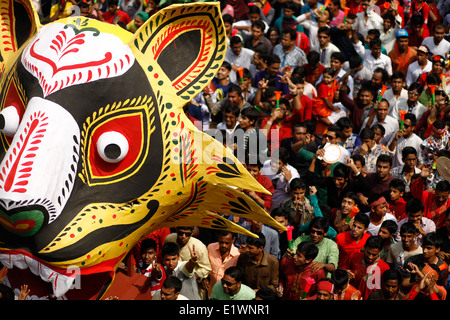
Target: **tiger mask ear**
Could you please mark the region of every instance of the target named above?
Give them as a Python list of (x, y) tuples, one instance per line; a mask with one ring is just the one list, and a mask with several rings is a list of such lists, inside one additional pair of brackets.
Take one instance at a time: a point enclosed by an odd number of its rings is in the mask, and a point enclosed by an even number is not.
[(36, 34), (41, 26), (38, 16), (32, 2), (28, 0), (5, 0), (0, 3), (1, 38), (0, 45), (0, 71), (3, 71), (9, 60), (16, 60), (12, 58), (24, 45), (24, 44)]
[(169, 7), (153, 15), (136, 33), (130, 43), (130, 47), (142, 67), (147, 73), (151, 85), (154, 91), (162, 93), (163, 99), (180, 108), (198, 94), (215, 76), (223, 61), (227, 47), (226, 34), (221, 17), (219, 5), (215, 3), (196, 3), (192, 5), (181, 4)]

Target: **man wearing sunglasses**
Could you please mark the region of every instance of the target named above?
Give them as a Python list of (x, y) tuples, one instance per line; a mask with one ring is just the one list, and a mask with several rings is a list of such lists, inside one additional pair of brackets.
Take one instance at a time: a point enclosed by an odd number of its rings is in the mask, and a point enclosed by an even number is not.
[(207, 293), (207, 289), (209, 281), (207, 280), (211, 269), (211, 265), (209, 260), (207, 248), (203, 242), (192, 236), (195, 228), (191, 226), (181, 226), (176, 228), (176, 232), (168, 235), (165, 240), (165, 243), (171, 242), (175, 242), (178, 246), (180, 250), (180, 261), (189, 261), (191, 258), (191, 252), (194, 248), (198, 254), (198, 258), (194, 270), (199, 286), (199, 291), (201, 294), (202, 298), (206, 299)]
[(297, 246), (304, 241), (311, 241), (318, 247), (319, 251), (317, 256), (312, 263), (311, 267), (314, 272), (320, 269), (324, 270), (327, 277), (331, 277), (331, 273), (336, 269), (339, 259), (339, 251), (336, 242), (326, 237), (329, 226), (328, 218), (320, 217), (315, 217), (310, 223), (308, 233), (310, 234), (301, 236), (294, 240), (292, 246), (292, 250), (287, 249), (287, 255), (293, 256), (293, 255), (297, 250)]
[(244, 274), (241, 268), (233, 266), (225, 270), (224, 277), (218, 282), (214, 286), (209, 300), (253, 300), (255, 297), (255, 291), (246, 285), (242, 283), (244, 279)]

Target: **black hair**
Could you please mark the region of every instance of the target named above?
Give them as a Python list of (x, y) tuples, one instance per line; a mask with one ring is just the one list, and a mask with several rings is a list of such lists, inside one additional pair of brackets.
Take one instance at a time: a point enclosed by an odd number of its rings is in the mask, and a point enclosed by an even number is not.
[(354, 162), (355, 162), (359, 161), (363, 167), (364, 165), (365, 167), (365, 159), (362, 155), (358, 153), (359, 154), (355, 154), (351, 156), (351, 160), (352, 158)]
[(180, 292), (182, 288), (182, 282), (178, 277), (174, 276), (168, 276), (164, 281), (162, 284), (162, 287), (169, 289), (174, 288), (176, 293)]
[(285, 164), (287, 164), (290, 158), (290, 154), (288, 150), (284, 147), (279, 147), (278, 150), (278, 159), (284, 163)]
[(401, 71), (397, 71), (393, 72), (393, 73), (391, 77), (391, 80), (396, 79), (400, 79), (404, 81), (405, 79), (405, 74)]
[(332, 76), (333, 78), (336, 74), (336, 70), (332, 69), (334, 68), (328, 67), (324, 69), (322, 73), (323, 74), (328, 74)]
[(230, 46), (235, 45), (233, 44), (243, 43), (243, 41), (241, 37), (239, 36), (232, 36), (230, 39)]
[(352, 191), (350, 191), (345, 194), (344, 195), (342, 199), (344, 198), (348, 198), (354, 201), (355, 203), (356, 204), (354, 205), (359, 204), (359, 199), (358, 195), (354, 192)]
[(424, 210), (424, 205), (421, 200), (420, 200), (416, 198), (412, 198), (406, 203), (405, 210), (406, 214), (411, 213), (416, 213)]
[(390, 167), (392, 167), (392, 157), (386, 154), (382, 154), (378, 156), (376, 161), (377, 165), (379, 163), (389, 163)]
[(282, 34), (289, 34), (291, 40), (294, 41), (297, 39), (297, 31), (295, 29), (289, 28), (285, 28), (282, 30)]
[(305, 183), (299, 178), (295, 178), (289, 183), (289, 187), (291, 191), (296, 190), (306, 190), (307, 187)]
[(157, 249), (157, 244), (155, 240), (150, 238), (147, 238), (143, 240), (140, 245), (140, 251), (143, 252), (144, 250), (153, 249), (154, 249), (156, 253)]
[(409, 120), (411, 121), (411, 125), (414, 126), (415, 126), (417, 122), (417, 118), (416, 118), (415, 114), (411, 113), (407, 113), (406, 115), (405, 113), (404, 120)]
[(260, 15), (261, 15), (261, 11), (259, 7), (255, 6), (250, 6), (249, 5), (247, 14), (251, 14), (256, 13)]
[(254, 27), (258, 28), (264, 32), (265, 28), (265, 25), (263, 21), (259, 20), (255, 20), (254, 22), (253, 20), (251, 27), (252, 25), (252, 29)]
[(402, 151), (402, 158), (406, 158), (407, 156), (411, 154), (416, 155), (417, 155), (417, 151), (414, 147), (409, 146), (405, 147)]
[(393, 269), (387, 269), (382, 275), (382, 282), (385, 283), (390, 280), (397, 280), (399, 285), (401, 284), (403, 278), (402, 274), (399, 270)]
[(414, 82), (409, 86), (408, 91), (417, 90), (417, 91), (419, 94), (420, 95), (422, 93), (423, 89), (423, 85), (418, 82)]
[(234, 19), (233, 16), (232, 16), (229, 14), (224, 14), (222, 17), (223, 22), (226, 23), (232, 24), (234, 23)]
[(172, 256), (179, 255), (180, 250), (177, 244), (173, 242), (168, 242), (163, 245), (161, 249), (161, 255), (164, 259), (165, 256)]
[(426, 77), (426, 81), (427, 85), (438, 85), (442, 82), (441, 81), (438, 75), (434, 73), (428, 73)]
[(313, 66), (320, 62), (320, 56), (319, 52), (312, 50), (307, 54), (307, 58), (308, 64)]
[(400, 234), (410, 233), (415, 234), (419, 233), (418, 232), (418, 230), (416, 226), (411, 222), (406, 222), (402, 224), (400, 228)]
[(424, 16), (420, 14), (414, 14), (411, 16), (410, 23), (412, 26), (417, 25), (423, 25), (425, 22)]
[(353, 123), (351, 119), (347, 117), (340, 117), (336, 123), (336, 124), (341, 130), (351, 128), (353, 128)]
[(257, 297), (261, 299), (262, 300), (277, 300), (278, 297), (277, 296), (274, 290), (273, 290), (267, 286), (265, 286), (260, 288), (259, 288), (255, 295), (255, 297)]
[(229, 70), (230, 72), (232, 69), (231, 64), (229, 62), (225, 61), (223, 61), (221, 67), (223, 67)]
[(392, 220), (387, 220), (383, 221), (380, 227), (381, 228), (386, 228), (390, 234), (393, 234), (397, 232), (398, 228), (398, 226), (396, 222)]
[(327, 26), (322, 26), (324, 27), (320, 27), (318, 30), (317, 34), (323, 33), (328, 36), (331, 36), (331, 28)]
[(369, 139), (373, 140), (375, 135), (374, 131), (370, 128), (366, 127), (362, 129), (360, 133), (360, 140)]
[(313, 229), (311, 228), (321, 229), (326, 233), (328, 232), (329, 224), (329, 220), (324, 217), (316, 217), (311, 220), (308, 231), (310, 232)]
[(384, 245), (384, 241), (382, 237), (377, 235), (373, 236), (370, 236), (367, 240), (364, 246), (364, 248), (368, 248), (379, 249), (380, 251), (383, 250)]
[(337, 268), (332, 272), (331, 277), (335, 285), (336, 289), (342, 289), (348, 284), (349, 280), (349, 275), (347, 270), (341, 268)]
[(431, 233), (427, 233), (423, 238), (422, 248), (429, 245), (434, 246), (437, 248), (441, 248), (443, 244), (443, 239), (435, 232), (429, 232)]
[(239, 116), (240, 112), (240, 108), (236, 104), (232, 103), (227, 100), (224, 103), (223, 109), (223, 113), (224, 117), (226, 115), (224, 114), (231, 113), (237, 117)]
[(257, 121), (259, 117), (259, 113), (260, 113), (257, 109), (253, 108), (243, 108), (241, 111), (241, 116), (245, 116), (246, 117), (251, 121)]
[(344, 63), (346, 60), (345, 56), (342, 52), (338, 51), (331, 53), (331, 58), (338, 60), (342, 63)]
[(216, 237), (218, 238), (222, 236), (228, 236), (230, 233), (232, 236), (232, 238), (236, 238), (237, 236), (237, 234), (228, 230), (217, 230), (216, 233)]
[(268, 56), (267, 61), (267, 66), (269, 66), (275, 63), (281, 63), (281, 60), (279, 56), (275, 54), (271, 54), (273, 55)]
[(259, 237), (257, 238), (251, 236), (247, 236), (246, 239), (246, 243), (250, 245), (256, 246), (258, 248), (262, 247), (264, 248), (266, 243), (266, 239), (264, 235), (260, 232), (255, 232), (253, 233)]
[(231, 266), (224, 271), (224, 274), (229, 276), (236, 280), (236, 282), (243, 282), (245, 277), (244, 278), (244, 273), (241, 267), (235, 266)]
[(339, 163), (333, 170), (333, 177), (336, 177), (348, 179), (350, 174), (350, 170), (349, 167), (342, 163)]
[(360, 212), (355, 215), (354, 219), (355, 223), (356, 221), (361, 223), (366, 227), (364, 228), (368, 228), (368, 227), (370, 223), (370, 218), (364, 213), (363, 213)]
[(391, 181), (389, 184), (389, 187), (391, 187), (399, 191), (404, 193), (406, 188), (405, 184), (403, 180), (398, 178), (396, 178), (392, 180)]
[[(379, 130), (381, 131), (381, 135), (383, 136), (385, 135), (385, 131), (386, 131), (383, 125), (382, 125), (378, 123), (374, 124), (371, 127), (372, 130), (377, 131), (375, 130)], [(386, 99), (382, 99), (382, 101), (384, 100)]]
[(378, 37), (374, 37), (376, 38), (371, 39), (369, 44), (370, 48), (373, 48), (375, 46), (381, 46), (382, 44), (381, 39)]
[(289, 217), (289, 212), (285, 210), (280, 206), (273, 209), (270, 214), (272, 218), (277, 217), (285, 217), (287, 220)]
[(436, 185), (436, 186), (435, 190), (441, 192), (446, 192), (450, 191), (450, 183), (448, 181), (444, 180), (443, 181), (439, 181)]
[(317, 256), (319, 252), (319, 250), (317, 246), (311, 241), (303, 241), (305, 242), (301, 242), (297, 247), (297, 251), (301, 253), (306, 257), (304, 258), (310, 260), (308, 259), (314, 260)]
[(349, 57), (349, 65), (350, 69), (355, 69), (359, 67), (362, 63), (363, 62), (360, 56), (358, 55), (353, 55)]

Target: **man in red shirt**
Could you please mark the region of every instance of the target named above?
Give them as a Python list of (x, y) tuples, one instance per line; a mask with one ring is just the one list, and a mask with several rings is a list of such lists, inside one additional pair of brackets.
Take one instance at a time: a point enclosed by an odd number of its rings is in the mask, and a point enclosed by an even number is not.
[(119, 1), (117, 0), (110, 0), (109, 3), (109, 10), (105, 12), (102, 16), (104, 21), (111, 24), (114, 24), (123, 23), (125, 26), (132, 21), (128, 14), (123, 11), (119, 9)]
[(381, 278), (383, 273), (390, 268), (388, 264), (380, 258), (380, 254), (383, 249), (383, 239), (379, 236), (369, 236), (364, 247), (364, 252), (358, 252), (353, 254), (350, 259), (347, 270), (351, 279), (350, 283), (361, 292), (363, 300), (367, 300), (367, 299), (371, 292), (381, 288)]
[(367, 240), (371, 236), (366, 232), (370, 222), (369, 217), (363, 213), (358, 213), (351, 224), (350, 230), (340, 233), (339, 232), (335, 239), (339, 250), (339, 261), (338, 268), (347, 269), (350, 258), (353, 253), (361, 252)]
[(424, 205), (424, 212), (423, 216), (434, 221), (437, 230), (438, 229), (445, 226), (447, 208), (450, 207), (450, 201), (449, 197), (450, 191), (450, 183), (444, 180), (437, 183), (436, 186), (435, 192), (430, 192), (425, 189), (425, 183), (426, 179), (430, 174), (430, 167), (423, 167), (420, 176), (411, 183), (411, 195), (415, 198), (421, 200)]
[(413, 47), (418, 48), (422, 43), (423, 39), (424, 39), (430, 36), (430, 32), (427, 26), (427, 24), (425, 24), (424, 17), (421, 15), (413, 15), (411, 18), (411, 28), (407, 30), (409, 35), (409, 45)]
[(283, 289), (283, 293), (282, 300), (294, 300), (305, 299), (308, 293), (315, 283), (316, 283), (321, 279), (325, 278), (325, 274), (323, 268), (313, 271), (316, 269), (311, 268), (313, 260), (317, 257), (319, 250), (317, 246), (311, 241), (300, 242), (295, 253), (294, 257), (286, 256), (280, 261), (280, 283)]

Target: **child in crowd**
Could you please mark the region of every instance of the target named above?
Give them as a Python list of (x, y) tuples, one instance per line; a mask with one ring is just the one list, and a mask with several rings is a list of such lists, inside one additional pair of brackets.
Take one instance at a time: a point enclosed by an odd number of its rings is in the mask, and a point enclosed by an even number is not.
[(405, 209), (406, 205), (406, 201), (403, 197), (405, 192), (405, 184), (402, 180), (397, 178), (392, 180), (389, 184), (389, 196), (387, 197), (388, 201), (388, 208), (391, 213), (397, 218), (397, 221), (399, 221), (406, 217)]

